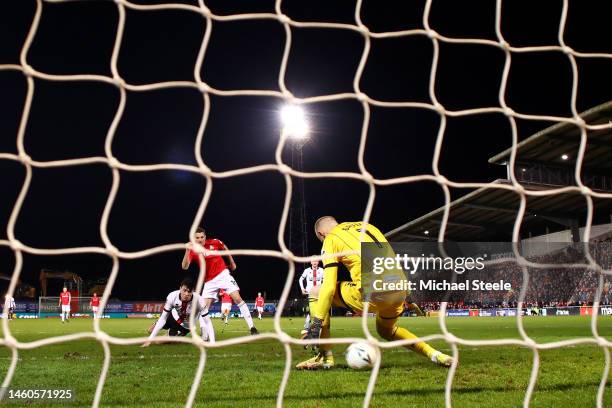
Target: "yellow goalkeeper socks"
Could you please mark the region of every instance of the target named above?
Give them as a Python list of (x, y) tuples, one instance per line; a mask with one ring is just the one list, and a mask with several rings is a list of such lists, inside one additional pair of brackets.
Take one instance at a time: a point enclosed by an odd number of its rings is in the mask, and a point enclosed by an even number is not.
[[(425, 356), (430, 359), (433, 354), (438, 351), (432, 347), (428, 344), (422, 341), (417, 343), (406, 346), (408, 348)], [(418, 337), (406, 329), (398, 327), (393, 335), (393, 340), (397, 340), (414, 339)]]

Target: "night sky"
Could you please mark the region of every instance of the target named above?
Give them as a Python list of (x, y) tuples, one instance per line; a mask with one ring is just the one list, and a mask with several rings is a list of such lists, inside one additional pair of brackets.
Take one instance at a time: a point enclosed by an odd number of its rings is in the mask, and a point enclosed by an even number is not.
[[(112, 181), (110, 168), (102, 164), (48, 169), (34, 168), (32, 183), (15, 229), (17, 238), (29, 246), (44, 248), (101, 245), (99, 222)], [(100, 82), (58, 82), (36, 79), (33, 103), (25, 137), (25, 149), (33, 159), (42, 161), (104, 155), (104, 141), (120, 96), (115, 87)], [(185, 242), (207, 182), (193, 173), (166, 171), (133, 173), (122, 171), (120, 188), (109, 220), (109, 235), (115, 246), (124, 251), (135, 251), (164, 244)], [(175, 89), (128, 93), (126, 108), (114, 138), (113, 153), (122, 162), (131, 164), (178, 163), (195, 165), (194, 144), (203, 109), (202, 95), (194, 89)], [(44, 4), (40, 27), (26, 59), (36, 70), (53, 74), (93, 73), (110, 76), (110, 60), (118, 18), (116, 4), (110, 1)], [(193, 69), (205, 27), (205, 19), (188, 11), (128, 11), (118, 67), (127, 83), (140, 84), (172, 80), (193, 81)], [(277, 237), (285, 191), (282, 174), (272, 171), (214, 180), (212, 197), (202, 223), (210, 237), (220, 238), (232, 249), (279, 249)], [(273, 163), (280, 130), (279, 113), (283, 100), (271, 97), (214, 97), (201, 151), (206, 164), (216, 172)], [(201, 73), (203, 80), (217, 89), (278, 89), (278, 75), (285, 39), (283, 25), (273, 20), (213, 22), (212, 35)], [(440, 120), (437, 114), (425, 109), (372, 107), (365, 157), (366, 168), (378, 179), (432, 173), (431, 163)], [(349, 30), (292, 28), (293, 40), (286, 78), (286, 85), (298, 98), (353, 91), (353, 79), (364, 45), (363, 37)], [(431, 40), (423, 35), (374, 40), (360, 85), (363, 92), (378, 100), (431, 102), (428, 90), (433, 50)], [(490, 46), (440, 43), (440, 57), (436, 79), (435, 95), (446, 109), (456, 110), (499, 105), (498, 94), (504, 60), (503, 51)], [(440, 165), (441, 173), (455, 182), (486, 182), (505, 177), (505, 168), (488, 164), (487, 159), (511, 145), (510, 124), (501, 113), (448, 119)], [(571, 117), (570, 103), (572, 74), (568, 58), (560, 52), (514, 53), (505, 101), (517, 112)], [(356, 100), (308, 104), (306, 108), (312, 130), (310, 142), (304, 147), (304, 171), (359, 171), (357, 161), (363, 110)], [(186, 274), (180, 268), (183, 250), (122, 263), (112, 297), (125, 300), (164, 298)], [(556, 45), (562, 1), (505, 1), (501, 27), (505, 39), (514, 46)], [(372, 222), (385, 232), (444, 204), (441, 188), (431, 181), (377, 188)], [(368, 195), (368, 185), (352, 179), (306, 179), (305, 185), (308, 226), (321, 215), (333, 214), (341, 221), (362, 219)], [(448, 37), (495, 39), (495, 1), (434, 1), (429, 22), (433, 29)], [(579, 52), (612, 52), (611, 28), (602, 2), (571, 1), (565, 35), (566, 44)], [(251, 299), (261, 290), (270, 299), (278, 298), (287, 274), (286, 262), (266, 257), (238, 257), (235, 275), (245, 298)], [(363, 23), (376, 32), (421, 28), (425, 1), (365, 1), (361, 12)], [(21, 279), (37, 287), (40, 268), (71, 270), (88, 281), (109, 276), (111, 261), (103, 255), (51, 256), (25, 255)], [(16, 153), (16, 136), (26, 92), (26, 78), (18, 71), (0, 71), (0, 152)], [(16, 64), (35, 9), (35, 1), (3, 1), (0, 14), (0, 64)], [(612, 99), (612, 59), (579, 58), (578, 111)], [(354, 22), (355, 1), (292, 1), (283, 1), (282, 11), (296, 21)], [(20, 163), (0, 159), (0, 239), (6, 239), (6, 224), (26, 173)], [(215, 1), (205, 2), (214, 13), (274, 12), (274, 1)], [(552, 123), (517, 119), (520, 141)], [(15, 260), (9, 248), (0, 247), (0, 274), (11, 275)], [(310, 255), (319, 253), (320, 245), (312, 233), (307, 241)], [(472, 190), (452, 188), (453, 199)], [(60, 282), (49, 285), (51, 291), (59, 290)], [(195, 266), (187, 274), (196, 275)]]

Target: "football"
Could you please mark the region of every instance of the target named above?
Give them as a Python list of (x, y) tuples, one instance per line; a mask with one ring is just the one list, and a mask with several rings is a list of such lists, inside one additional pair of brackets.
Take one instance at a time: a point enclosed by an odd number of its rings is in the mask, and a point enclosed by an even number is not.
[(366, 342), (358, 342), (350, 345), (347, 349), (345, 353), (345, 358), (347, 362), (348, 366), (354, 369), (358, 369), (371, 368), (374, 364), (376, 360), (377, 356), (377, 351), (373, 346)]

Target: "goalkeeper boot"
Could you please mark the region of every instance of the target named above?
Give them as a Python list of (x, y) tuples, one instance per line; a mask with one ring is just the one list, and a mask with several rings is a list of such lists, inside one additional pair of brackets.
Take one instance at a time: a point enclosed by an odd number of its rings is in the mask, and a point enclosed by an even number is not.
[(437, 364), (438, 365), (446, 367), (450, 367), (454, 361), (453, 357), (452, 357), (438, 351), (431, 355), (431, 361)]
[(251, 326), (250, 333), (252, 335), (258, 335), (259, 333), (257, 329), (253, 326), (252, 328)]
[(325, 355), (324, 352), (319, 352), (315, 356), (296, 365), (297, 370), (308, 370), (327, 369), (331, 369), (334, 365), (334, 359), (332, 354)]

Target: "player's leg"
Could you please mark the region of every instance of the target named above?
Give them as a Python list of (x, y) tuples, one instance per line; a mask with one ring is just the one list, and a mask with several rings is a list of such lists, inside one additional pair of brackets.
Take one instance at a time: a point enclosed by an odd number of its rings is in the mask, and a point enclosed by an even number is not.
[(167, 320), (166, 325), (163, 327), (167, 327), (169, 332), (168, 331), (169, 336), (185, 336), (190, 333), (190, 329), (184, 326), (178, 322), (174, 319), (174, 316), (170, 315)]
[(304, 325), (304, 329), (307, 331), (310, 325), (310, 313), (307, 313), (305, 318)]
[[(328, 369), (334, 367), (334, 361), (331, 344), (322, 344), (318, 346), (319, 352), (315, 356), (296, 365), (296, 369)], [(330, 338), (331, 334), (330, 326), (331, 322), (329, 313), (328, 312), (322, 323), (320, 338), (325, 339)], [(319, 289), (318, 287), (314, 287), (309, 293), (309, 310), (316, 310), (316, 306), (318, 301)], [(340, 306), (338, 299), (336, 294), (332, 303), (333, 306)]]
[(230, 296), (239, 309), (248, 326), (250, 331), (252, 335), (258, 334), (258, 332), (254, 325), (250, 310), (247, 305), (241, 297), (239, 292), (239, 288), (236, 282), (232, 276), (228, 272), (224, 272), (218, 276), (222, 282), (222, 287)]
[[(417, 336), (408, 330), (397, 325), (397, 321), (403, 312), (403, 301), (398, 301), (391, 303), (373, 304), (374, 309), (378, 309), (376, 316), (376, 328), (379, 335), (388, 341), (417, 339)], [(437, 350), (425, 342), (421, 341), (416, 343), (405, 346), (405, 347), (425, 356), (435, 363), (449, 368), (453, 361), (452, 357), (445, 354)]]
[(205, 332), (205, 339), (212, 343), (216, 342), (215, 341), (215, 334), (213, 325), (212, 321), (210, 317), (210, 308), (214, 299), (216, 291), (212, 290), (215, 288), (208, 288), (207, 292), (206, 283), (203, 291), (202, 298), (198, 299), (200, 300), (202, 309), (202, 313), (200, 317), (200, 321), (202, 326), (204, 326), (200, 328)]
[(225, 324), (228, 324), (229, 322), (229, 316), (231, 309), (232, 311), (232, 306), (230, 303), (229, 305), (225, 305), (225, 309), (223, 312)]
[(230, 296), (238, 307), (242, 315), (250, 330), (251, 334), (258, 334), (258, 332), (254, 325), (251, 313), (247, 305), (241, 297), (238, 290), (234, 290), (230, 293), (228, 289)]

